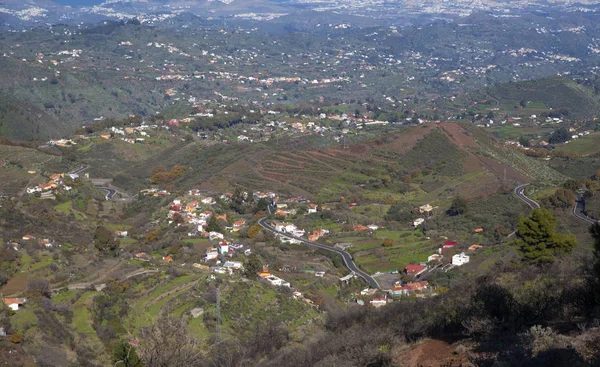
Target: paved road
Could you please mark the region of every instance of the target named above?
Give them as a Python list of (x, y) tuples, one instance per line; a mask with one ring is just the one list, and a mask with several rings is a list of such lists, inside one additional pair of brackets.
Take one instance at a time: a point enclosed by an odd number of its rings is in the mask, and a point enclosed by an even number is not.
[(107, 192), (106, 197), (105, 195), (106, 200), (114, 200), (113, 198), (116, 193), (116, 190), (106, 187), (100, 186), (96, 186), (96, 189), (100, 190), (105, 191)]
[[(524, 188), (530, 184), (522, 184), (524, 185), (517, 186), (514, 191), (518, 198), (524, 202), (533, 209), (541, 207), (538, 203), (524, 195)], [(583, 206), (579, 200), (575, 202), (573, 210), (573, 215), (577, 218), (588, 223), (593, 224), (597, 222), (583, 214)]]
[(89, 165), (84, 165), (68, 173), (73, 174), (78, 174), (88, 169), (89, 167)]
[(586, 216), (583, 212), (584, 207), (580, 201), (576, 201), (573, 210), (573, 215), (579, 219), (591, 224), (594, 224), (598, 222)]
[(273, 227), (266, 223), (267, 218), (261, 218), (258, 223), (264, 228), (272, 232), (288, 238), (299, 241), (304, 244), (310, 246), (318, 248), (337, 253), (342, 256), (343, 261), (345, 266), (352, 272), (358, 276), (362, 278), (373, 288), (379, 288), (378, 282), (371, 276), (365, 272), (359, 269), (354, 262), (351, 255), (347, 252), (340, 249), (305, 240), (301, 238), (289, 235), (289, 234), (277, 231)]
[(514, 189), (514, 193), (516, 194), (518, 198), (524, 202), (530, 207), (533, 209), (540, 208), (540, 206), (538, 203), (524, 195), (524, 188), (530, 184), (524, 184), (519, 186), (518, 186)]
[(118, 199), (113, 197), (117, 194), (117, 190), (109, 187), (103, 186), (95, 186), (96, 189), (101, 190), (107, 192), (105, 196), (106, 200), (121, 201), (130, 201), (136, 199), (138, 196), (138, 194), (129, 197)]

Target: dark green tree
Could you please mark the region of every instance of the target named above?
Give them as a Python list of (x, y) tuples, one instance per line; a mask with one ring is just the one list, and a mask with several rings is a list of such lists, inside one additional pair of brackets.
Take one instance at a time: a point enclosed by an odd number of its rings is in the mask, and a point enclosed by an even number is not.
[(448, 211), (447, 210), (447, 215), (454, 216), (460, 215), (465, 214), (468, 208), (468, 202), (464, 199), (460, 197), (456, 197), (453, 201)]
[(94, 234), (94, 244), (97, 249), (101, 252), (105, 254), (115, 254), (120, 244), (120, 240), (116, 239), (112, 231), (103, 226), (98, 226)]
[(518, 224), (517, 239), (514, 244), (518, 249), (519, 253), (523, 256), (523, 260), (530, 263), (539, 264), (553, 262), (555, 255), (562, 253), (569, 253), (578, 245), (574, 235), (568, 235), (557, 232), (556, 227), (557, 222), (551, 210), (539, 208), (533, 211), (530, 217), (521, 217)]
[(526, 136), (522, 136), (520, 137), (519, 138), (519, 143), (524, 147), (530, 147), (530, 140)]
[(261, 211), (266, 211), (269, 205), (269, 200), (265, 198), (260, 198), (256, 203), (254, 210), (255, 213)]
[(216, 215), (214, 214), (210, 217), (206, 230), (209, 232), (219, 232), (221, 231), (221, 227), (218, 223), (216, 219)]
[(556, 144), (562, 143), (569, 140), (570, 137), (568, 129), (564, 127), (563, 127), (554, 131), (553, 133), (550, 137), (548, 141), (549, 143)]
[(408, 208), (411, 207), (407, 204), (399, 201), (391, 205), (384, 217), (385, 220), (394, 221), (411, 221), (413, 216)]
[(263, 265), (261, 259), (255, 254), (251, 254), (248, 258), (244, 265), (244, 273), (247, 278), (252, 279), (256, 278), (257, 274), (257, 273), (261, 271)]
[(135, 347), (124, 341), (117, 345), (113, 354), (113, 361), (115, 365), (127, 367), (142, 367), (143, 363), (137, 354)]

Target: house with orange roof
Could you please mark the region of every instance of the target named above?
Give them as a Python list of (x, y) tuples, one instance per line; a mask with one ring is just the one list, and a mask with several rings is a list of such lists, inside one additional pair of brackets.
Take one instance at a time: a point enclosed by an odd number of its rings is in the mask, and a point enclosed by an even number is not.
[(15, 311), (19, 310), (22, 305), (27, 301), (26, 298), (8, 298), (8, 297), (3, 299), (5, 305), (8, 306), (11, 310)]
[(354, 225), (353, 228), (354, 231), (367, 231), (369, 228), (363, 225)]
[(167, 262), (171, 263), (173, 260), (173, 258), (172, 257), (168, 255), (168, 256), (163, 257), (162, 259)]
[(244, 220), (240, 220), (233, 223), (232, 231), (236, 232), (240, 230), (240, 228), (244, 226), (246, 222)]
[(29, 234), (27, 234), (23, 236), (22, 239), (24, 240), (28, 240), (35, 239), (35, 237)]
[(50, 177), (51, 180), (56, 181), (64, 177), (64, 174), (52, 174)]
[(194, 200), (186, 205), (185, 211), (188, 213), (195, 213), (199, 204), (200, 203), (196, 200)]
[(475, 229), (474, 232), (477, 233), (481, 233), (485, 230), (484, 229), (480, 227), (480, 228)]
[(227, 221), (227, 214), (223, 214), (221, 215), (217, 215), (216, 218), (217, 221)]
[(39, 185), (39, 186), (42, 191), (53, 190), (57, 188), (58, 187), (54, 182), (50, 182), (48, 183)]
[(472, 244), (474, 245), (469, 246), (468, 250), (470, 251), (474, 251), (478, 249), (483, 247), (483, 246), (476, 244)]
[(262, 270), (261, 272), (257, 272), (257, 275), (264, 279), (265, 278), (270, 277), (271, 275), (267, 266), (263, 266)]

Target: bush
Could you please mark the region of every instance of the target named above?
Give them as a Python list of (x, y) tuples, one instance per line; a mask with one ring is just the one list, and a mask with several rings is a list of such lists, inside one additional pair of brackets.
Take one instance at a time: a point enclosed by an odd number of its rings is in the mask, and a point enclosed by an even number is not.
[(24, 338), (23, 334), (17, 333), (13, 333), (10, 338), (10, 341), (13, 343), (17, 344), (21, 343), (24, 339)]
[(530, 350), (534, 356), (550, 349), (565, 348), (565, 337), (556, 333), (552, 328), (539, 325), (535, 325), (529, 329), (525, 335), (525, 339), (528, 343)]
[(395, 244), (393, 240), (389, 238), (388, 238), (384, 239), (384, 240), (382, 244), (382, 246), (387, 247), (391, 247), (395, 245), (393, 244)]

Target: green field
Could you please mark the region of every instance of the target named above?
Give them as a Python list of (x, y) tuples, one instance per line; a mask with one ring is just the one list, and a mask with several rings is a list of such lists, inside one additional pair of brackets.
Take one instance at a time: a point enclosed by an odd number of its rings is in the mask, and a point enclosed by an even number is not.
[(98, 293), (90, 291), (83, 294), (73, 305), (73, 325), (77, 331), (91, 337), (97, 337), (95, 331), (91, 325), (90, 314), (88, 308), (88, 302), (93, 295)]
[(63, 203), (59, 204), (54, 207), (56, 211), (60, 212), (61, 213), (68, 214), (71, 212), (70, 208), (71, 209), (72, 202), (70, 200)]
[[(384, 230), (377, 230), (374, 238), (362, 236), (352, 236), (348, 233), (340, 234), (332, 239), (336, 242), (345, 243), (353, 243), (356, 245), (348, 249), (353, 256), (357, 264), (369, 273), (374, 273), (378, 271), (384, 272), (403, 268), (407, 263), (421, 262), (426, 261), (428, 256), (432, 254), (437, 247), (434, 243), (424, 238), (422, 232), (418, 230), (402, 230), (398, 231)], [(394, 245), (389, 247), (382, 246), (383, 240), (387, 238), (394, 240)]]
[(592, 133), (592, 134), (578, 138), (578, 139), (570, 141), (557, 148), (558, 151), (569, 152), (576, 153), (582, 156), (587, 156), (594, 155), (600, 153), (600, 133)]

